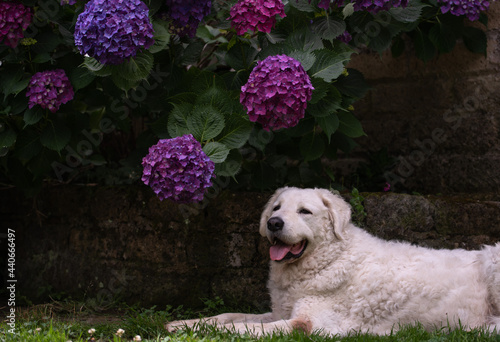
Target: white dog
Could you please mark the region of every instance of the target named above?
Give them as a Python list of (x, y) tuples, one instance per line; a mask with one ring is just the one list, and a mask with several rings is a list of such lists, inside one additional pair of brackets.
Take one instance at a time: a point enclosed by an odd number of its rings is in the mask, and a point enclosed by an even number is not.
[(344, 335), (353, 331), (386, 334), (402, 325), (420, 322), (427, 330), (449, 325), (453, 327), (460, 325), (467, 328), (482, 327), (492, 331), (500, 331), (500, 244), (486, 247), (479, 251), (451, 250), (435, 250), (413, 246), (407, 243), (385, 241), (371, 235), (352, 224), (350, 206), (341, 198), (324, 189), (281, 188), (271, 197), (262, 215), (260, 223), (260, 233), (270, 241), (270, 278), (268, 283), (272, 304), (272, 312), (260, 315), (229, 313), (200, 320), (176, 321), (167, 325), (168, 330), (173, 331), (186, 327), (196, 328), (202, 323), (213, 324), (243, 333), (247, 332), (257, 335), (279, 331), (288, 332), (294, 329)]

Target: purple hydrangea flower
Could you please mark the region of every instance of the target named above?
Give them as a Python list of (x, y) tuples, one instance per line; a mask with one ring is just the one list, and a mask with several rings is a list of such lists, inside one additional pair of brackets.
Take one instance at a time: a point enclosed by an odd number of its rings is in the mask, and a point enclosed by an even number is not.
[(352, 40), (352, 36), (348, 31), (344, 31), (345, 32), (336, 38), (346, 44), (348, 43)]
[(149, 18), (149, 9), (141, 0), (90, 0), (85, 6), (85, 10), (79, 15), (75, 25), (75, 43), (82, 55), (88, 55), (94, 58), (102, 64), (119, 64), (131, 57), (134, 57), (141, 48), (147, 49), (154, 43), (153, 34), (153, 28)]
[[(353, 3), (355, 11), (366, 11), (372, 13), (377, 13), (381, 11), (386, 11), (391, 8), (398, 7), (406, 7), (408, 3), (408, 0), (354, 0)], [(340, 0), (336, 3), (340, 6), (343, 2), (343, 0)]]
[(320, 0), (320, 1), (317, 6), (320, 8), (325, 9), (323, 10), (328, 10), (330, 6), (330, 0)]
[(73, 88), (67, 77), (63, 69), (58, 69), (54, 70), (35, 73), (30, 80), (27, 90), (26, 96), (28, 97), (29, 109), (38, 104), (43, 108), (49, 109), (53, 113), (59, 110), (60, 106), (68, 102), (73, 99), (74, 93)]
[(183, 136), (170, 139), (162, 139), (157, 144), (150, 147), (148, 155), (143, 158), (142, 162), (143, 170), (142, 181), (147, 185), (149, 185), (161, 200), (169, 198), (177, 202), (184, 203), (199, 201), (203, 200), (203, 196), (206, 189), (212, 185), (211, 178), (214, 177), (214, 171), (215, 165), (203, 151), (200, 143), (191, 136), (193, 135), (189, 134)]
[(6, 45), (13, 48), (17, 47), (18, 41), (24, 36), (23, 32), (30, 24), (32, 20), (32, 9), (23, 5), (24, 4), (5, 1), (0, 1), (0, 42), (2, 42)]
[(441, 9), (442, 13), (446, 13), (449, 11), (452, 15), (459, 16), (465, 15), (470, 21), (474, 21), (479, 19), (480, 12), (488, 10), (489, 6), (489, 1), (485, 0), (437, 0), (442, 4)]
[(265, 130), (277, 130), (281, 128), (287, 128), (295, 126), (304, 116), (307, 103), (311, 98), (313, 88), (309, 77), (299, 61), (285, 55), (269, 56), (258, 63), (251, 73), (248, 82), (241, 88), (240, 101), (247, 111), (251, 122), (260, 122)]
[(167, 0), (166, 3), (169, 8), (168, 12), (168, 16), (172, 21), (172, 31), (178, 35), (184, 37), (182, 36), (194, 37), (199, 24), (206, 15), (210, 14), (211, 8), (211, 0)]
[(231, 20), (231, 25), (236, 31), (238, 35), (242, 35), (249, 31), (253, 32), (258, 31), (266, 33), (269, 33), (276, 23), (276, 15), (280, 15), (283, 19), (286, 15), (284, 10), (284, 6), (281, 0), (240, 0), (231, 8), (229, 20)]

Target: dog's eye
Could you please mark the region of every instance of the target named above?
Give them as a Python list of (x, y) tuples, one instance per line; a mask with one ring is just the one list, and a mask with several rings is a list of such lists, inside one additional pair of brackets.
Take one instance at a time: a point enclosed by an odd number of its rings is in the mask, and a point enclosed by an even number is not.
[(274, 207), (273, 210), (274, 211), (276, 211), (280, 209), (281, 207), (282, 206), (278, 205)]
[(312, 214), (312, 212), (304, 208), (303, 208), (299, 210), (299, 213), (302, 214), (308, 215)]

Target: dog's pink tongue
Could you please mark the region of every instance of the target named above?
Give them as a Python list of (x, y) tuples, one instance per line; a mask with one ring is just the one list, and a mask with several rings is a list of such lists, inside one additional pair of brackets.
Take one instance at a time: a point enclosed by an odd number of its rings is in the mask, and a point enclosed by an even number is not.
[(277, 244), (270, 247), (270, 256), (271, 260), (278, 261), (283, 259), (291, 249), (293, 247), (280, 242), (277, 243)]

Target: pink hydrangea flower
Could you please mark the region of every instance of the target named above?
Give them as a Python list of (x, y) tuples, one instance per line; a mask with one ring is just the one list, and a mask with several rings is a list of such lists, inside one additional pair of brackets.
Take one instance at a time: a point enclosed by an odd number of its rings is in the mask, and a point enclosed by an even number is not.
[(5, 1), (0, 1), (0, 43), (2, 40), (5, 45), (14, 48), (17, 46), (19, 40), (24, 37), (23, 31), (27, 29), (32, 20), (32, 9), (23, 5), (24, 4)]
[(229, 20), (231, 20), (231, 25), (236, 31), (238, 35), (242, 35), (249, 31), (253, 32), (258, 31), (266, 33), (269, 33), (276, 23), (276, 15), (280, 15), (283, 19), (286, 15), (284, 11), (284, 6), (281, 0), (240, 0), (231, 8)]
[(67, 77), (63, 69), (58, 69), (49, 71), (39, 72), (33, 75), (29, 83), (26, 95), (28, 97), (29, 109), (36, 105), (40, 105), (43, 108), (49, 109), (53, 113), (59, 110), (60, 106), (68, 102), (73, 99), (74, 93), (73, 88)]
[(248, 112), (250, 121), (262, 123), (264, 130), (277, 130), (281, 128), (289, 128), (298, 124), (299, 120), (304, 117), (307, 102), (311, 99), (313, 87), (311, 83), (310, 78), (300, 63), (294, 59), (285, 55), (269, 56), (262, 61), (260, 61), (250, 74), (248, 82), (241, 88), (240, 101)]

